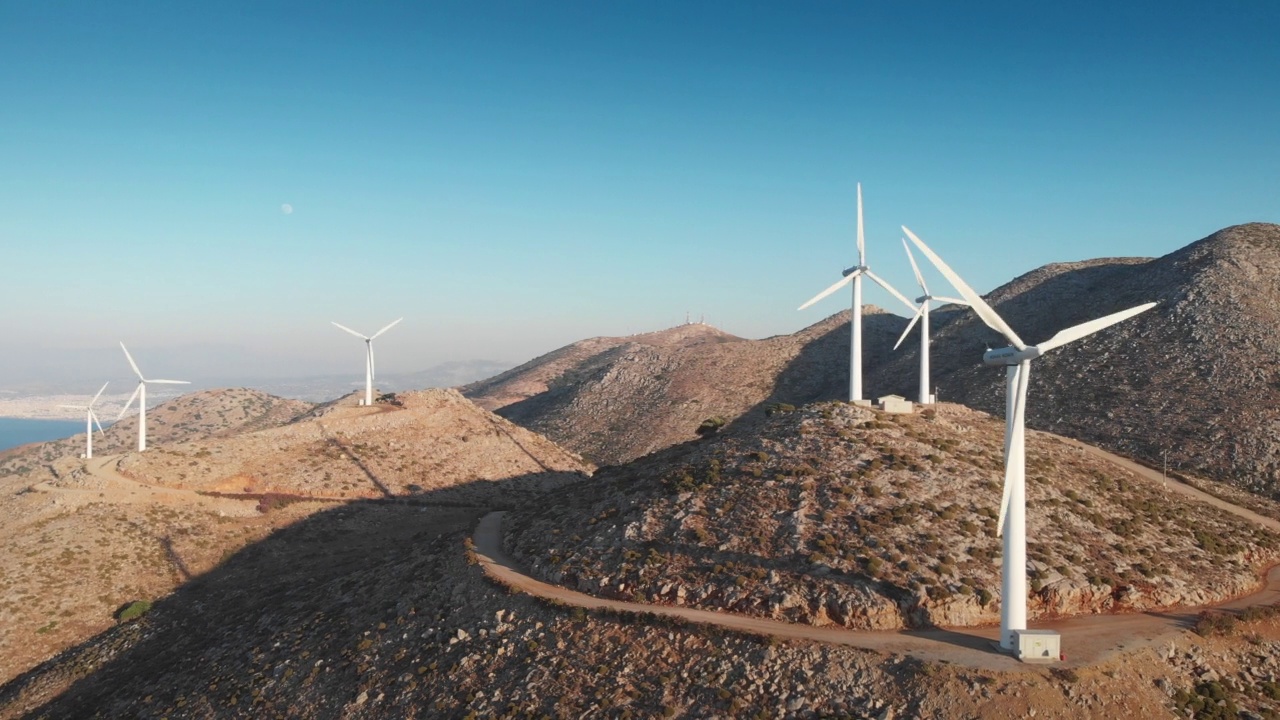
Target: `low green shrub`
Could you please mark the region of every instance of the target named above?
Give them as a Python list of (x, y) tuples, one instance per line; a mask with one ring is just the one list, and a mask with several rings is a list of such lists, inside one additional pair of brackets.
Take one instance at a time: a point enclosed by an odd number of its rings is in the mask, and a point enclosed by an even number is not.
[(144, 600), (135, 600), (126, 604), (116, 611), (115, 617), (118, 622), (127, 622), (141, 617), (146, 614), (151, 610), (152, 606), (151, 602)]

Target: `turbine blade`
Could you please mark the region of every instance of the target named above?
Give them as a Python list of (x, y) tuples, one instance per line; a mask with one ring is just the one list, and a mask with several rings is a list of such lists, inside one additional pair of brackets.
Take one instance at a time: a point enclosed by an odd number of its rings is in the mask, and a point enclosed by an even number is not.
[(105, 438), (105, 432), (104, 432), (98, 417), (90, 408), (89, 412), (90, 416), (97, 427), (101, 435)]
[(1018, 367), (1016, 389), (1009, 387), (1016, 392), (1014, 407), (1014, 416), (1010, 424), (1006, 449), (1005, 476), (1004, 490), (997, 529), (997, 536), (1001, 536), (1011, 500), (1012, 484), (1015, 480), (1015, 468), (1025, 468), (1025, 414), (1027, 390), (1029, 386), (1029, 378), (1030, 362), (1023, 362)]
[(109, 383), (109, 381), (107, 381), (89, 403), (89, 407), (92, 407), (94, 405), (105, 390)]
[(333, 325), (346, 332), (351, 334), (364, 340), (368, 340), (371, 339), (362, 334), (335, 322), (332, 322)]
[(368, 345), (368, 356), (370, 368), (370, 379), (376, 379), (376, 364), (371, 342)]
[(916, 311), (917, 306), (884, 280), (869, 270), (863, 272), (871, 279), (878, 284), (892, 295), (899, 300), (907, 307), (909, 312)]
[(148, 380), (145, 382), (155, 384), (191, 384), (190, 381), (169, 380), (159, 379), (154, 380)]
[(925, 303), (922, 303), (919, 309), (910, 322), (895, 345), (893, 349), (896, 350), (906, 338), (911, 330), (922, 316), (927, 306)]
[(1012, 486), (1012, 467), (1008, 458), (1006, 456), (1006, 463), (1002, 497), (999, 509), (998, 523), (997, 527), (996, 536), (1001, 537), (1003, 532), (1003, 528), (1007, 515)]
[(845, 285), (853, 280), (859, 274), (858, 270), (846, 276), (811, 299), (798, 308), (798, 310), (803, 310), (835, 292)]
[(909, 245), (906, 239), (902, 237), (902, 242), (907, 254), (915, 276), (919, 285), (923, 289), (926, 296), (929, 296), (929, 291), (912, 253)]
[(999, 332), (1019, 350), (1025, 350), (1027, 346), (999, 315), (935, 253), (907, 228), (903, 225), (903, 230), (913, 242), (952, 284), (983, 322), (993, 329)]
[(403, 320), (403, 317), (402, 317), (389, 324), (381, 329), (370, 338), (370, 340), (375, 339), (379, 336), (384, 333)]
[(1125, 310), (1060, 331), (1048, 340), (1041, 343), (1036, 347), (1042, 352), (1046, 352), (1055, 348), (1082, 338), (1153, 308), (1157, 304), (1152, 302)]
[(911, 332), (911, 328), (915, 327), (916, 320), (920, 320), (920, 316), (924, 315), (924, 301), (920, 305), (920, 309), (915, 311), (915, 315), (911, 317), (911, 322), (907, 324), (905, 331), (902, 331), (902, 337), (898, 338), (896, 343), (893, 343), (893, 350), (897, 350), (897, 346), (902, 345), (902, 341), (906, 340), (906, 333)]
[(140, 382), (126, 404), (122, 409), (117, 417), (117, 421), (123, 418), (125, 414), (137, 398), (143, 386)]
[(121, 341), (121, 346), (131, 367), (140, 380), (144, 380), (143, 375), (123, 343)]
[(857, 243), (859, 262), (859, 266), (865, 266), (865, 249), (864, 232), (863, 211), (862, 194), (860, 182), (857, 185)]

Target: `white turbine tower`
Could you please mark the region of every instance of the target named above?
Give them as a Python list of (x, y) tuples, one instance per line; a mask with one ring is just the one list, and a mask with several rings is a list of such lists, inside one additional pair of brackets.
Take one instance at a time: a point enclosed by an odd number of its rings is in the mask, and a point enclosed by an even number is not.
[(98, 392), (86, 406), (70, 405), (59, 405), (60, 408), (81, 409), (86, 411), (86, 452), (84, 456), (87, 459), (92, 459), (92, 435), (93, 425), (96, 424), (100, 433), (105, 436), (102, 427), (98, 418), (94, 412), (93, 407), (109, 383), (103, 385)]
[(862, 276), (867, 276), (905, 304), (912, 313), (917, 309), (909, 300), (886, 282), (872, 272), (866, 264), (861, 185), (857, 184), (857, 237), (858, 265), (842, 271), (843, 278), (820, 293), (797, 309), (804, 310), (849, 283), (853, 283), (851, 314), (851, 353), (849, 401), (853, 402), (862, 401)]
[(1060, 331), (1048, 340), (1034, 346), (1027, 346), (998, 314), (925, 244), (904, 226), (906, 234), (952, 284), (986, 325), (1000, 333), (1011, 343), (1011, 347), (987, 351), (983, 358), (985, 365), (1006, 366), (1006, 411), (1005, 478), (997, 534), (1003, 536), (1001, 622), (1000, 646), (1013, 651), (1015, 644), (1015, 632), (1026, 629), (1027, 601), (1025, 463), (1025, 411), (1031, 361), (1053, 349), (1087, 336), (1152, 308), (1156, 303), (1144, 304)]
[(370, 337), (362, 334), (335, 322), (331, 323), (337, 327), (365, 341), (366, 345), (366, 392), (363, 404), (370, 407), (373, 402), (373, 383), (375, 376), (375, 368), (374, 355), (371, 342), (404, 319), (400, 318), (387, 325)]
[(134, 360), (121, 341), (121, 346), (131, 367), (139, 379), (139, 383), (135, 391), (118, 416), (117, 420), (123, 417), (136, 398), (139, 402), (139, 423), (138, 448), (139, 452), (146, 451), (146, 387), (148, 383), (163, 384), (191, 384), (187, 381), (156, 379), (145, 379)]
[(930, 310), (930, 302), (935, 301), (963, 305), (969, 305), (966, 301), (954, 298), (931, 295), (915, 261), (907, 242), (903, 239), (904, 246), (917, 281), (925, 294), (915, 300), (920, 303), (919, 308), (895, 346), (895, 350), (901, 345), (917, 321), (921, 322), (920, 372), (919, 387), (919, 404), (931, 404), (933, 400), (930, 388), (929, 324)]

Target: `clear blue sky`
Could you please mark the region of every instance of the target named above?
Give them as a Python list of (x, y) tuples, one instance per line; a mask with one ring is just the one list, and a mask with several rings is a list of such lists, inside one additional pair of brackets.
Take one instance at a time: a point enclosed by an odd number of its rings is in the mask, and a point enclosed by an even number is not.
[[(379, 341), (379, 369), (405, 372), (456, 358), (524, 359), (581, 337), (652, 330), (682, 322), (686, 309), (744, 337), (792, 332), (848, 305), (843, 294), (801, 313), (794, 309), (853, 263), (854, 182), (864, 184), (870, 265), (910, 293), (897, 225), (908, 224), (983, 292), (1046, 262), (1102, 256), (1164, 254), (1229, 224), (1280, 218), (1280, 3), (1258, 1), (1211, 3), (672, 2), (195, 3), (0, 2), (0, 344), (0, 378), (59, 367), (59, 356), (102, 357), (102, 376), (128, 377), (116, 341), (162, 354), (175, 365), (144, 370), (180, 378), (206, 371), (211, 356), (228, 372), (303, 375), (359, 367), (359, 343), (327, 324), (332, 320), (369, 332), (403, 314), (405, 322)], [(878, 289), (866, 300), (889, 305)]]

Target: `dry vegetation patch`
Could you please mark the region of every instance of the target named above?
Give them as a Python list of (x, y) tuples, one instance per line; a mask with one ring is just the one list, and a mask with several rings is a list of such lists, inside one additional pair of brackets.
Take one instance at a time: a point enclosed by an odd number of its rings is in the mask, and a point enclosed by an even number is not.
[[(775, 414), (755, 430), (688, 444), (600, 474), (590, 486), (556, 496), (512, 520), (508, 549), (545, 579), (606, 596), (720, 609), (773, 618), (867, 629), (995, 623), (999, 619), (1001, 541), (994, 534), (1001, 491), (1003, 424), (983, 414), (947, 404), (916, 415), (890, 415), (842, 403), (827, 403)], [(1028, 441), (1028, 547), (1032, 618), (1203, 604), (1240, 594), (1259, 584), (1259, 570), (1277, 557), (1278, 537), (1213, 508), (1195, 504), (1048, 436), (1031, 432)]]

